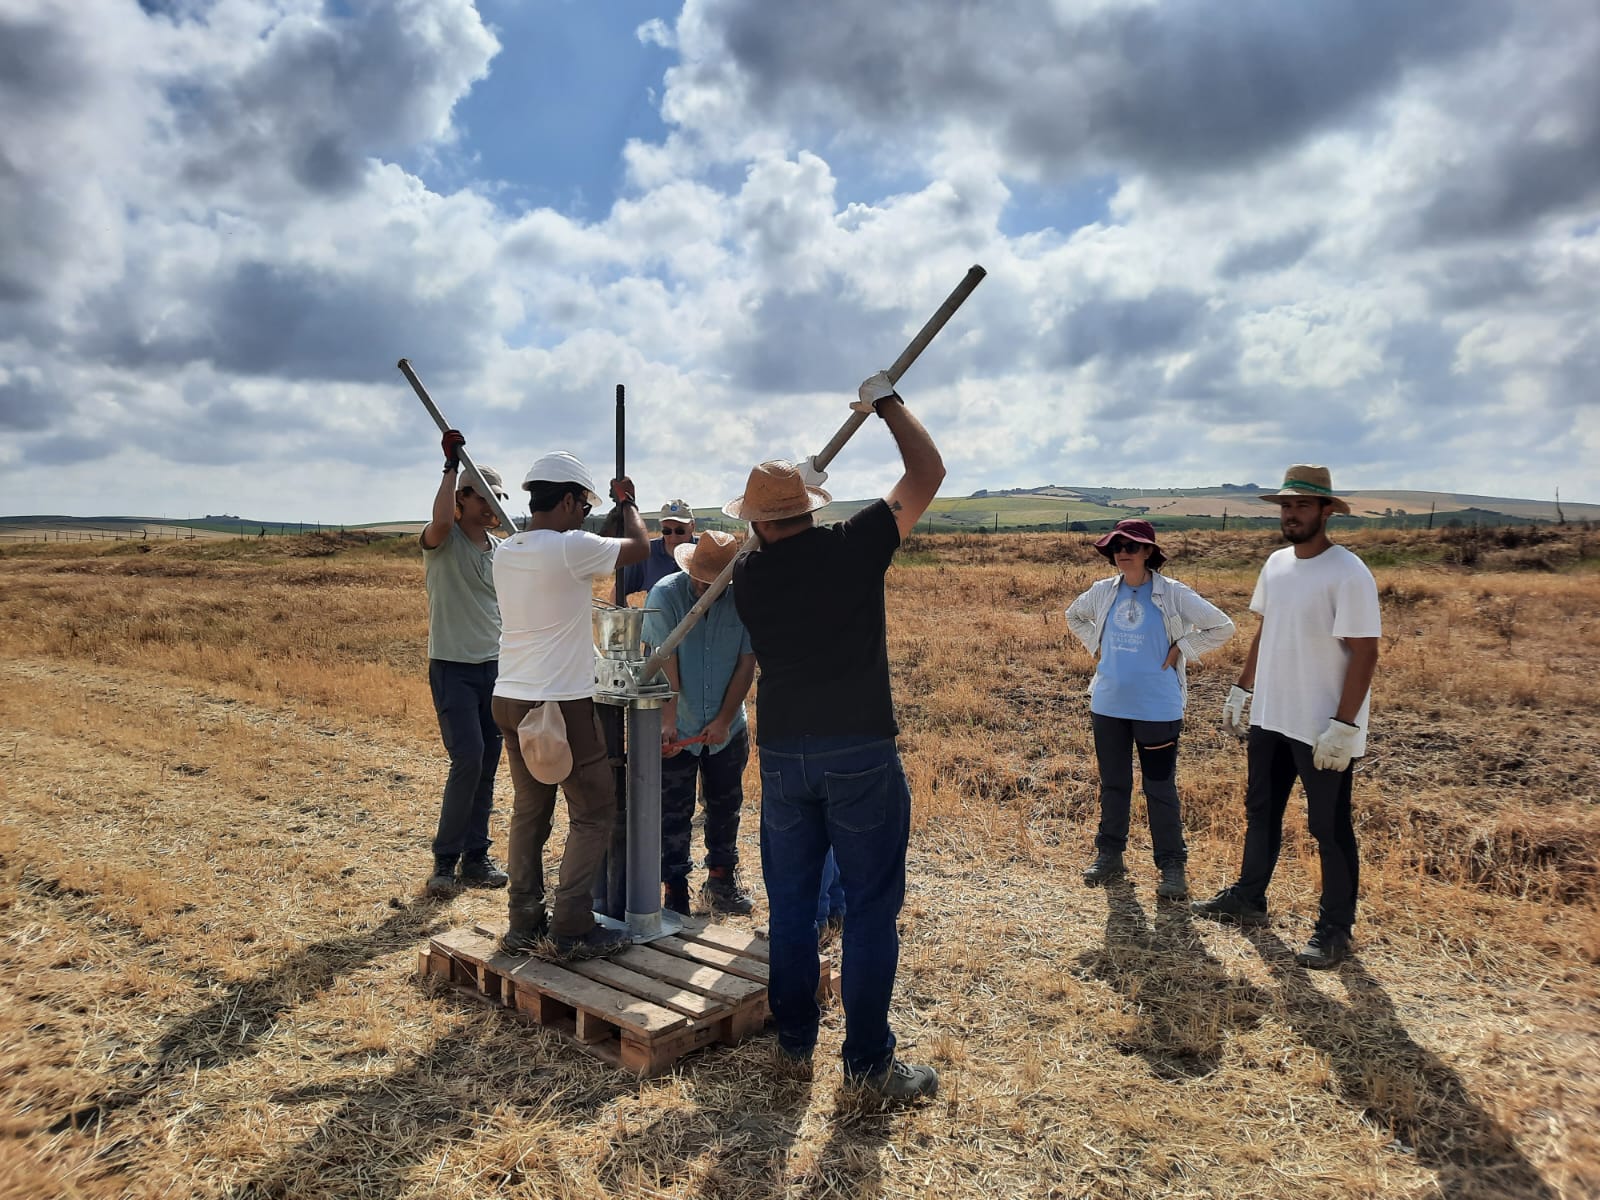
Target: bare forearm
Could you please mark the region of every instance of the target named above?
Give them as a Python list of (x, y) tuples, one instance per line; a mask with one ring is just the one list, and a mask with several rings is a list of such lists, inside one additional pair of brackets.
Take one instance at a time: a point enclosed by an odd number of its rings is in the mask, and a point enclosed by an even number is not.
[(457, 471), (444, 471), (433, 503), (429, 522), (422, 533), (423, 545), (431, 548), (441, 544), (455, 520), (455, 499), (458, 476)]
[(756, 667), (753, 655), (742, 655), (730, 680), (717, 716), (718, 720), (732, 721), (746, 698), (754, 680)]
[(1345, 641), (1350, 654), (1338, 709), (1335, 715), (1336, 720), (1353, 725), (1371, 686), (1378, 658), (1378, 638), (1352, 638)]
[(940, 453), (924, 426), (907, 408), (903, 401), (884, 400), (879, 408), (901, 455), (905, 470), (901, 479), (894, 485), (886, 499), (894, 513), (902, 537), (909, 535), (934, 498), (945, 476), (945, 468)]
[(1253, 690), (1259, 651), (1261, 631), (1258, 625), (1237, 681), (1237, 686), (1248, 691)]

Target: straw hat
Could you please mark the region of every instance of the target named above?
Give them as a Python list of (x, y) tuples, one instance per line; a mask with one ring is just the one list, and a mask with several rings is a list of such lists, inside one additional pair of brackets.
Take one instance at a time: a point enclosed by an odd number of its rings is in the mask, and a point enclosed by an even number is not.
[(1288, 468), (1279, 492), (1260, 495), (1259, 499), (1274, 503), (1289, 499), (1306, 496), (1330, 500), (1334, 511), (1348, 515), (1352, 511), (1347, 502), (1334, 493), (1331, 484), (1331, 473), (1326, 466), (1298, 464)]
[(807, 486), (798, 466), (784, 460), (770, 460), (760, 464), (751, 471), (744, 494), (728, 502), (722, 511), (731, 518), (748, 521), (777, 521), (815, 511), (831, 502), (831, 494), (820, 488)]
[(560, 784), (572, 771), (572, 754), (566, 735), (564, 718), (558, 701), (548, 700), (531, 709), (519, 722), (517, 730), (519, 746), (525, 763), (533, 777), (541, 783)]
[(737, 554), (739, 543), (732, 535), (721, 531), (713, 530), (700, 534), (698, 543), (686, 543), (677, 547), (673, 553), (679, 568), (695, 580), (708, 584), (714, 582), (724, 568)]

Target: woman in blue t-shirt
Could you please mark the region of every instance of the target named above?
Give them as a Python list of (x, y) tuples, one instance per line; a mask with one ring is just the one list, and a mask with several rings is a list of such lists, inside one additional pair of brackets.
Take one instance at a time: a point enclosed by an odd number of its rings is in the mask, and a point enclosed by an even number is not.
[(1190, 588), (1160, 573), (1165, 560), (1149, 521), (1127, 518), (1094, 544), (1119, 572), (1094, 584), (1071, 603), (1065, 614), (1072, 632), (1098, 660), (1089, 696), (1100, 783), (1101, 818), (1095, 842), (1097, 853), (1083, 880), (1092, 887), (1120, 880), (1126, 872), (1123, 856), (1127, 841), (1133, 782), (1132, 756), (1138, 754), (1156, 865), (1161, 873), (1157, 896), (1176, 901), (1187, 897), (1186, 847), (1176, 782), (1177, 750), (1187, 695), (1186, 662), (1225, 643), (1234, 631), (1233, 621)]

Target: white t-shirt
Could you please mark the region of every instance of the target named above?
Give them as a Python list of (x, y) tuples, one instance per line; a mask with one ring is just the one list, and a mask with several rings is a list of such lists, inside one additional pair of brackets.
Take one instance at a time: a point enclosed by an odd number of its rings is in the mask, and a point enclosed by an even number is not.
[[(1341, 639), (1381, 636), (1379, 600), (1373, 576), (1356, 554), (1334, 544), (1309, 560), (1296, 557), (1293, 546), (1274, 551), (1261, 570), (1249, 608), (1263, 617), (1250, 723), (1314, 746), (1339, 707), (1350, 652)], [(1363, 700), (1355, 722), (1359, 729), (1354, 755), (1364, 754), (1370, 693)]]
[(499, 667), (494, 695), (520, 700), (569, 700), (591, 697), (594, 690), (594, 644), (591, 612), (592, 580), (612, 573), (623, 542), (580, 531), (529, 530), (504, 538), (495, 552), (493, 575), (501, 616)]

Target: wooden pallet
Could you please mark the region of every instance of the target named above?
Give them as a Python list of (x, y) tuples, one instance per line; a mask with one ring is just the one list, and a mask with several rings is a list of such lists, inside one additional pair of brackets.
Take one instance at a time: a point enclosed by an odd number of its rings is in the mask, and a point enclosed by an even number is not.
[[(668, 1069), (684, 1055), (709, 1044), (734, 1044), (760, 1031), (768, 1019), (767, 990), (769, 952), (764, 938), (743, 930), (691, 920), (679, 934), (629, 948), (608, 958), (556, 963), (541, 958), (505, 955), (496, 946), (505, 924), (484, 923), (439, 934), (419, 953), (418, 975), (444, 979), (473, 996), (505, 1008), (534, 1023), (557, 1030), (607, 1063), (647, 1076)], [(821, 991), (831, 991), (831, 969), (824, 959)]]

